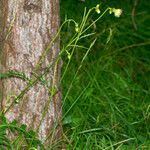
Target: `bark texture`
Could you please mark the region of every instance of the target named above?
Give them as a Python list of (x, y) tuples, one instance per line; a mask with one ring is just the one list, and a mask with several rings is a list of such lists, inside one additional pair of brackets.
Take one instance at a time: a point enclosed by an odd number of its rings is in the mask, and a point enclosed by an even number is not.
[[(1, 9), (3, 15), (0, 19), (4, 22), (0, 29), (4, 31), (5, 38), (0, 37), (2, 41), (3, 39), (3, 44), (0, 44), (2, 49), (2, 55), (3, 60), (2, 62), (1, 69), (4, 73), (9, 70), (14, 70), (24, 72), (26, 76), (35, 78), (37, 77), (33, 76), (33, 72), (34, 68), (38, 62), (43, 52), (56, 33), (58, 29), (59, 25), (59, 0), (1, 0), (3, 10)], [(13, 104), (12, 106), (6, 114), (7, 119), (11, 121), (15, 119), (22, 124), (26, 124), (30, 128), (36, 130), (38, 127), (42, 118), (43, 112), (46, 106), (48, 109), (39, 129), (38, 136), (42, 139), (51, 134), (50, 133), (53, 129), (55, 122), (59, 120), (61, 116), (61, 102), (60, 93), (58, 92), (50, 99), (51, 96), (45, 86), (38, 82), (34, 86), (27, 90), (23, 96), (18, 103)], [(7, 78), (9, 79), (4, 79), (2, 84), (1, 84), (3, 92), (1, 106), (4, 112), (5, 112), (13, 102), (15, 96), (19, 95), (22, 90), (27, 86), (26, 82), (18, 78)], [(59, 52), (59, 43), (58, 38), (53, 44), (40, 67), (37, 71), (37, 73), (42, 73), (43, 69), (44, 68), (55, 60)], [(60, 74), (60, 66), (55, 64), (50, 70), (48, 74), (45, 78), (48, 86), (52, 86), (52, 82), (54, 85), (56, 91), (58, 83)], [(61, 130), (60, 125), (59, 128), (55, 129), (55, 133), (54, 137), (59, 138)]]

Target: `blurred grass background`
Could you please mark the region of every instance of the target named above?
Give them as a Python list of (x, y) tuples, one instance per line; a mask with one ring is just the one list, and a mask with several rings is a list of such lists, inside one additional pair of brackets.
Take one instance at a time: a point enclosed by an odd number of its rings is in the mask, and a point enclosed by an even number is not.
[[(102, 12), (108, 7), (121, 8), (123, 12), (120, 18), (116, 18), (108, 13), (93, 26), (90, 30), (90, 32), (96, 32), (93, 38), (89, 37), (81, 41), (80, 45), (87, 46), (94, 38), (98, 39), (86, 59), (74, 82), (72, 87), (64, 103), (63, 111), (64, 115), (69, 109), (69, 111), (65, 116), (63, 121), (64, 129), (64, 133), (66, 137), (67, 149), (88, 150), (104, 149), (133, 150), (137, 149), (148, 150), (150, 149), (150, 82), (150, 13), (150, 4), (148, 0), (134, 1), (127, 0), (123, 1), (117, 0), (106, 0), (102, 1), (96, 0), (87, 0), (83, 1), (77, 0), (60, 0), (60, 5), (61, 23), (67, 18), (73, 18), (76, 22), (81, 22), (85, 6), (90, 9), (100, 3), (100, 8)], [(63, 99), (64, 98), (73, 79), (76, 71), (86, 51), (77, 47), (75, 53), (62, 84)], [(74, 27), (69, 26), (64, 28), (61, 34), (61, 46), (63, 46), (69, 39), (74, 31)], [(95, 13), (88, 21), (90, 23), (99, 16)], [(63, 65), (62, 73), (67, 63), (67, 58), (63, 57)], [(136, 7), (134, 5), (136, 1), (137, 3)], [(135, 12), (133, 13), (135, 7)]]

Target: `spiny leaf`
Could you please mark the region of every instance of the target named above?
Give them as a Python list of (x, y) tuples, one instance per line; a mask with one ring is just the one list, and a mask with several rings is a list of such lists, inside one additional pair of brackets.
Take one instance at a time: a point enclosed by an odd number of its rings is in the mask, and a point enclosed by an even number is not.
[(14, 77), (19, 78), (25, 81), (30, 81), (30, 79), (22, 72), (20, 72), (15, 70), (11, 70), (9, 71), (4, 73), (0, 73), (0, 79), (2, 79)]

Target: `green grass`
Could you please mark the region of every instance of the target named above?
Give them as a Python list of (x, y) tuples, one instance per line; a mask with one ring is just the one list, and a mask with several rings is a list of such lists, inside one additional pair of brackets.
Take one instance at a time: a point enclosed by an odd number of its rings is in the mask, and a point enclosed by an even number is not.
[[(85, 149), (98, 149), (102, 150), (106, 149), (111, 150), (115, 149), (122, 150), (137, 149), (146, 150), (150, 149), (150, 141), (149, 143), (150, 135), (149, 131), (150, 129), (150, 123), (149, 119), (150, 111), (150, 52), (149, 50), (150, 40), (149, 36), (150, 28), (148, 20), (150, 19), (149, 12), (149, 5), (148, 1), (139, 1), (136, 10), (134, 18), (136, 19), (137, 30), (134, 29), (131, 18), (131, 14), (133, 3), (125, 2), (108, 1), (102, 4), (102, 11), (107, 5), (123, 9), (123, 14), (120, 18), (116, 18), (112, 15), (105, 16), (95, 24), (95, 27), (91, 28), (90, 32), (96, 32), (96, 35), (92, 38), (88, 37), (79, 43), (86, 47), (96, 36), (97, 40), (94, 46), (85, 60), (73, 83), (73, 85), (65, 99), (66, 95), (67, 94), (77, 69), (86, 51), (79, 48), (75, 50), (75, 53), (70, 64), (62, 84), (63, 97), (65, 98), (63, 112), (65, 115), (63, 122), (64, 126), (64, 133), (66, 136), (66, 141), (67, 149), (75, 149), (80, 150)], [(83, 10), (84, 5), (88, 7), (93, 6), (97, 1), (92, 1), (80, 2), (76, 0), (73, 0), (71, 4), (69, 1), (61, 1), (62, 19), (63, 19), (66, 13), (68, 17), (74, 16), (78, 22), (82, 16), (79, 10)], [(67, 27), (62, 33), (62, 37), (69, 32), (68, 38), (62, 38), (62, 45), (67, 41), (73, 29), (72, 27)], [(89, 20), (89, 25), (93, 19), (97, 17), (97, 15), (93, 15)], [(66, 66), (67, 59), (64, 58), (64, 69)]]

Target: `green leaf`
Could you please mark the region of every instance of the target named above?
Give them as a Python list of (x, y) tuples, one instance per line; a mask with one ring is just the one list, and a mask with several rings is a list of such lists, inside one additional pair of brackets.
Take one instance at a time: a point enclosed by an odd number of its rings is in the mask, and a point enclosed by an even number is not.
[(24, 130), (25, 131), (26, 131), (27, 125), (23, 124), (20, 126), (20, 129)]
[(14, 120), (10, 123), (10, 126), (9, 127), (12, 132), (15, 132), (16, 130), (17, 122), (18, 121)]
[(6, 117), (2, 114), (0, 116), (0, 123), (2, 124), (6, 124), (4, 125), (8, 124), (7, 121)]
[(15, 120), (14, 120), (9, 124), (15, 126), (17, 125), (17, 121)]
[(28, 132), (29, 136), (29, 138), (34, 138), (36, 134), (33, 130), (29, 130)]

